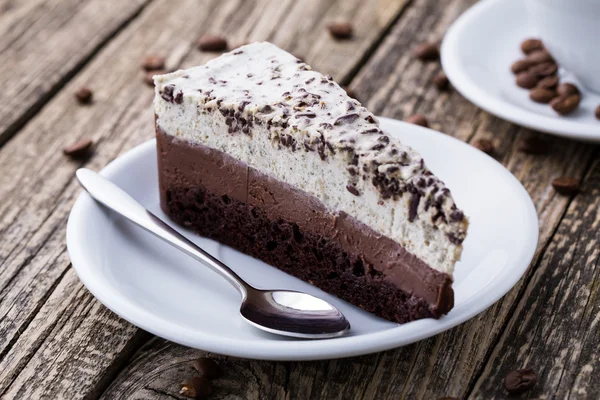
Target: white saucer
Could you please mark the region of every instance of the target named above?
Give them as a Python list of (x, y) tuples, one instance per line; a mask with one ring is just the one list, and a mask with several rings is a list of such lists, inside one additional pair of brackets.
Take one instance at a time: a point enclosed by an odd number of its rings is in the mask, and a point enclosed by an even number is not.
[(573, 82), (583, 91), (583, 97), (579, 109), (569, 116), (558, 116), (549, 105), (537, 104), (529, 99), (527, 90), (518, 87), (515, 83), (515, 78), (510, 69), (512, 63), (523, 56), (520, 50), (520, 44), (524, 39), (537, 36), (528, 21), (523, 0), (486, 0), (479, 2), (459, 17), (446, 33), (441, 48), (441, 59), (443, 68), (452, 84), (462, 95), (481, 108), (499, 117), (526, 127), (569, 138), (589, 141), (600, 142), (600, 121), (594, 117), (594, 110), (600, 103), (600, 95), (587, 91), (571, 76), (564, 71), (560, 71), (561, 80)]
[[(85, 192), (80, 195), (70, 214), (67, 230), (67, 246), (73, 265), (83, 283), (100, 301), (117, 314), (134, 324), (161, 337), (192, 347), (239, 357), (279, 360), (309, 360), (352, 356), (385, 350), (418, 341), (454, 327), (481, 312), (498, 300), (520, 279), (532, 258), (537, 244), (538, 226), (536, 211), (528, 194), (517, 180), (495, 160), (467, 144), (444, 134), (399, 121), (381, 118), (383, 129), (395, 135), (421, 152), (430, 168), (449, 185), (457, 202), (470, 218), (471, 226), (464, 247), (463, 259), (456, 267), (454, 287), (456, 307), (440, 320), (426, 319), (402, 325), (394, 324), (369, 314), (257, 260), (181, 229), (184, 234), (229, 265), (244, 278), (258, 287), (296, 289), (319, 295), (339, 307), (352, 324), (351, 334), (347, 337), (311, 341), (288, 339), (264, 333), (247, 324), (238, 315), (239, 297), (231, 286), (211, 271), (156, 238), (96, 204)], [(166, 218), (159, 208), (155, 143), (153, 139), (135, 148), (108, 165), (102, 173), (159, 216)]]

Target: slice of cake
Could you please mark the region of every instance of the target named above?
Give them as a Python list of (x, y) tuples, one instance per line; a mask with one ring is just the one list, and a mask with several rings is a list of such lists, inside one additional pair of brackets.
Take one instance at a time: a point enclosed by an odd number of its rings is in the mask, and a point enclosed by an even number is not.
[(427, 317), (439, 318), (453, 307), (452, 271), (461, 253), (468, 223), (463, 213), (456, 207), (448, 189), (428, 168), (419, 154), (382, 131), (376, 118), (329, 77), (322, 75), (297, 58), (269, 43), (254, 43), (218, 57), (205, 65), (155, 77), (155, 113), (161, 207), (177, 223), (255, 257), (383, 318), (400, 323)]

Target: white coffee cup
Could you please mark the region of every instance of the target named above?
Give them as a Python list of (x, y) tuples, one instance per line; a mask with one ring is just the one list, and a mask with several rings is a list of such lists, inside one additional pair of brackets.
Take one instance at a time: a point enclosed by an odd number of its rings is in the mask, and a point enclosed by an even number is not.
[(528, 16), (543, 43), (561, 67), (574, 75), (582, 85), (595, 92), (600, 93), (600, 0), (525, 0)]

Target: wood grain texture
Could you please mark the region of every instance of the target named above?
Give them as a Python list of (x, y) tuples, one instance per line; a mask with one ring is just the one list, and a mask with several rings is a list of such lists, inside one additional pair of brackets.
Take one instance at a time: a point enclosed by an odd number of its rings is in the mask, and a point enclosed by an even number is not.
[[(0, 195), (4, 200), (0, 205), (0, 393), (1, 399), (46, 397), (51, 398), (93, 398), (104, 389), (129, 355), (148, 338), (145, 334), (102, 307), (83, 287), (70, 267), (64, 241), (64, 232), (68, 213), (79, 191), (73, 177), (74, 170), (83, 165), (98, 170), (123, 152), (153, 136), (153, 121), (150, 106), (154, 92), (144, 82), (139, 60), (149, 54), (167, 55), (167, 68), (203, 61), (216, 55), (197, 52), (192, 43), (204, 32), (223, 33), (231, 40), (271, 40), (294, 52), (304, 46), (303, 36), (312, 41), (319, 50), (309, 46), (311, 53), (304, 56), (307, 61), (342, 80), (350, 77), (404, 6), (404, 1), (309, 1), (302, 8), (292, 1), (204, 1), (200, 7), (195, 0), (179, 1), (175, 8), (170, 0), (156, 0), (150, 4), (97, 54), (21, 131), (0, 150)], [(356, 35), (351, 44), (332, 41), (324, 27), (326, 23), (339, 15), (355, 20)], [(87, 161), (70, 161), (62, 155), (61, 148), (86, 136), (96, 141), (94, 155)], [(94, 103), (90, 106), (80, 106), (73, 101), (73, 92), (84, 84), (94, 89)], [(284, 23), (296, 36), (278, 38), (277, 33)]]
[[(439, 93), (430, 81), (440, 68), (438, 63), (422, 64), (411, 57), (411, 49), (419, 41), (440, 39), (449, 24), (474, 1), (437, 2), (424, 0), (413, 2), (373, 57), (350, 85), (371, 110), (386, 116), (404, 118), (415, 112), (425, 113), (432, 122), (433, 127), (466, 141), (488, 138), (497, 146), (494, 156), (519, 178), (534, 200), (540, 219), (540, 242), (531, 268), (517, 286), (495, 305), (469, 322), (436, 337), (402, 348), (373, 355), (350, 359), (305, 363), (268, 363), (220, 357), (222, 364), (238, 375), (242, 371), (252, 371), (252, 378), (245, 375), (237, 379), (216, 381), (217, 398), (297, 398), (434, 399), (444, 396), (483, 398), (506, 398), (501, 379), (509, 369), (523, 367), (522, 352), (529, 350), (533, 358), (537, 353), (528, 347), (528, 330), (506, 330), (507, 326), (520, 325), (524, 313), (515, 314), (522, 301), (534, 302), (548, 317), (539, 332), (551, 332), (570, 320), (556, 321), (551, 303), (536, 300), (538, 271), (549, 268), (555, 271), (561, 258), (552, 260), (545, 268), (541, 255), (561, 240), (557, 234), (568, 221), (570, 197), (558, 196), (550, 186), (551, 179), (563, 175), (583, 177), (593, 157), (594, 147), (562, 139), (547, 137), (549, 149), (545, 155), (527, 155), (518, 150), (521, 139), (538, 134), (500, 120), (476, 108), (455, 92)], [(189, 360), (204, 353), (156, 339), (128, 365), (105, 394), (105, 398), (118, 398), (122, 395), (155, 398), (177, 397), (177, 381), (190, 371)], [(585, 308), (585, 323), (575, 340), (586, 353), (578, 361), (580, 366), (569, 369), (554, 368), (555, 377), (566, 371), (575, 379), (562, 381), (563, 393), (570, 391), (573, 398), (595, 398), (600, 393), (590, 374), (597, 367), (593, 349), (597, 348), (597, 318), (591, 310), (597, 303), (597, 271), (572, 283), (572, 277), (553, 275), (554, 285), (571, 287), (574, 294), (579, 292), (579, 303), (595, 301), (591, 309)], [(548, 398), (555, 393), (558, 383), (542, 379), (532, 397)], [(552, 360), (568, 357), (564, 347), (557, 346), (545, 356), (547, 366), (552, 365)], [(574, 223), (578, 232), (585, 236), (598, 222), (589, 222), (593, 226), (582, 227)], [(512, 354), (508, 361), (498, 360), (496, 355)], [(523, 342), (520, 348), (511, 347), (515, 340)], [(597, 188), (599, 183), (592, 183), (591, 188)], [(590, 221), (600, 219), (595, 214)], [(541, 346), (537, 351), (548, 351)], [(148, 377), (161, 375), (155, 380)]]
[(483, 373), (477, 382), (474, 392), (478, 398), (501, 399), (506, 395), (493, 383), (513, 369), (529, 366), (537, 370), (540, 377), (540, 382), (527, 398), (586, 399), (598, 398), (600, 394), (600, 383), (597, 378), (600, 371), (600, 250), (600, 155), (597, 151), (593, 164), (582, 185), (582, 191), (570, 205), (542, 259), (534, 273)]
[(5, 0), (0, 5), (0, 88), (0, 145), (10, 138), (70, 77), (108, 40), (144, 7), (150, 0), (95, 0), (91, 1), (69, 0)]

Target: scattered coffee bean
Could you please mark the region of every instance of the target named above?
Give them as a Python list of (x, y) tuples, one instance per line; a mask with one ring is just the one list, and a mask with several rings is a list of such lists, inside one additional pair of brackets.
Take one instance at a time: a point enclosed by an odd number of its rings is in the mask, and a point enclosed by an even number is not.
[(599, 104), (595, 110), (595, 116), (599, 121), (600, 119), (600, 106)]
[(423, 61), (431, 61), (439, 59), (440, 54), (439, 49), (439, 45), (436, 43), (430, 42), (432, 43), (422, 43), (415, 47), (414, 52), (415, 57)]
[(511, 71), (515, 74), (526, 71), (527, 70), (534, 64), (530, 61), (526, 59), (522, 59), (513, 63), (511, 67)]
[(437, 89), (441, 91), (445, 91), (448, 90), (450, 82), (449, 81), (445, 73), (443, 71), (434, 76), (433, 81), (433, 82)]
[(554, 75), (558, 72), (558, 67), (555, 63), (551, 62), (541, 63), (542, 64), (535, 65), (528, 70), (528, 72), (538, 77), (539, 78), (543, 78)]
[(529, 137), (522, 140), (519, 146), (519, 151), (530, 154), (542, 154), (547, 152), (548, 148), (548, 143), (544, 140), (534, 136), (535, 137)]
[(159, 56), (152, 55), (145, 58), (142, 63), (142, 68), (147, 71), (152, 71), (164, 69), (165, 65), (165, 58), (160, 56)]
[(557, 93), (561, 96), (576, 94), (579, 95), (581, 94), (579, 89), (578, 88), (578, 87), (573, 84), (569, 83), (563, 83), (557, 86)]
[(536, 87), (531, 90), (529, 95), (530, 99), (538, 103), (546, 104), (556, 97), (557, 97), (557, 93), (552, 90), (539, 87)]
[(197, 47), (201, 50), (214, 52), (219, 51), (223, 51), (227, 49), (227, 41), (225, 38), (213, 35), (203, 35), (198, 39), (197, 43)]
[(483, 138), (476, 141), (473, 145), (474, 147), (487, 154), (491, 154), (495, 151), (495, 147), (492, 141), (488, 139)]
[(504, 386), (509, 394), (519, 394), (524, 392), (530, 389), (537, 383), (538, 377), (534, 370), (530, 368), (523, 369), (509, 372), (506, 376), (504, 380)]
[(348, 39), (352, 37), (353, 33), (353, 26), (348, 22), (336, 22), (328, 25), (328, 29), (332, 37), (336, 39)]
[(421, 114), (415, 114), (406, 119), (406, 122), (417, 125), (425, 127), (429, 126), (428, 122), (425, 116)]
[(531, 88), (535, 87), (540, 80), (537, 76), (526, 71), (527, 72), (522, 72), (516, 75), (516, 83), (519, 87), (527, 89), (531, 89)]
[(552, 185), (557, 192), (564, 195), (569, 195), (577, 193), (579, 190), (579, 180), (575, 178), (569, 177), (561, 177), (553, 180)]
[(84, 156), (88, 155), (89, 152), (93, 144), (93, 141), (89, 139), (83, 139), (76, 142), (64, 148), (63, 149), (63, 154), (70, 157), (75, 158), (80, 158)]
[(168, 73), (168, 71), (164, 70), (156, 70), (154, 71), (150, 71), (145, 73), (144, 78), (144, 82), (148, 85), (152, 87), (154, 87), (154, 83), (153, 76), (156, 75), (160, 75)]
[(577, 94), (573, 94), (569, 95), (563, 95), (556, 98), (551, 101), (550, 105), (558, 114), (562, 115), (566, 115), (572, 112), (577, 109), (579, 105), (581, 100), (581, 96)]
[(556, 89), (557, 86), (559, 82), (559, 80), (558, 76), (553, 75), (555, 76), (549, 76), (545, 78), (542, 79), (535, 87), (552, 90)]
[(215, 379), (222, 376), (223, 372), (219, 365), (212, 359), (205, 357), (201, 357), (193, 362), (193, 366), (200, 374), (208, 379)]
[(548, 62), (554, 62), (554, 60), (550, 53), (545, 50), (539, 50), (531, 53), (526, 57), (526, 61), (527, 60), (533, 64), (538, 64)]
[(207, 378), (203, 377), (192, 377), (185, 380), (181, 385), (180, 394), (186, 397), (200, 399), (204, 398), (208, 396), (212, 393), (212, 384)]
[(532, 52), (544, 49), (544, 46), (541, 40), (537, 39), (526, 39), (528, 40), (523, 41), (521, 45), (521, 49), (525, 55), (532, 53)]
[(75, 92), (75, 96), (77, 100), (80, 104), (87, 104), (91, 103), (93, 97), (93, 93), (89, 88), (85, 87), (81, 87)]

